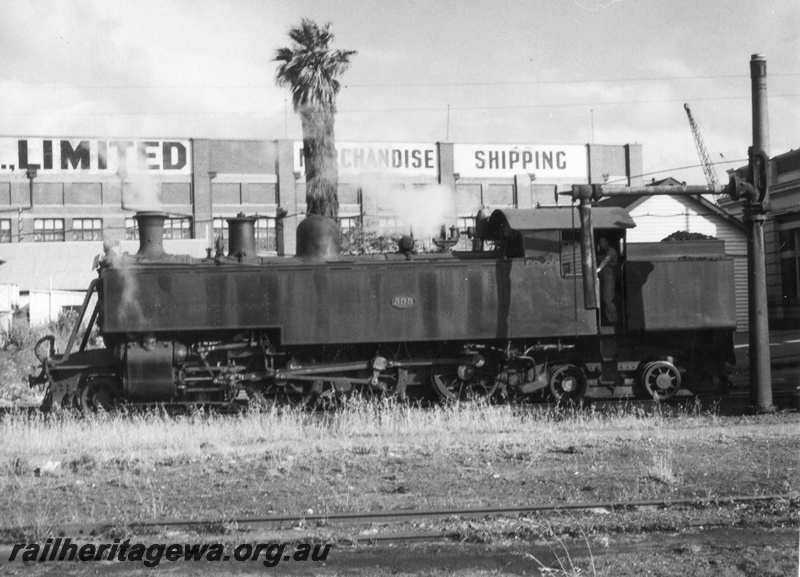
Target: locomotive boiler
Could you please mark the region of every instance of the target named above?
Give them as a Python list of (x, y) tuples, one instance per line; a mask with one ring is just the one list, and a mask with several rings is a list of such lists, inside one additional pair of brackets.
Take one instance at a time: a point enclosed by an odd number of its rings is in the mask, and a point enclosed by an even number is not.
[[(725, 364), (733, 361), (732, 331), (736, 328), (732, 265), (720, 241), (627, 244), (625, 231), (635, 224), (621, 208), (595, 208), (593, 231), (580, 231), (573, 207), (494, 211), (487, 219), (479, 215), (472, 250), (415, 254), (407, 238), (395, 254), (345, 256), (338, 253), (339, 228), (333, 220), (307, 216), (297, 229), (297, 254), (293, 257), (259, 257), (255, 250), (254, 217), (229, 218), (229, 247), (203, 259), (165, 253), (162, 242), (165, 213), (137, 213), (141, 249), (134, 255), (106, 251), (80, 311), (89, 324), (79, 345), (79, 319), (63, 354), (56, 353), (52, 336), (36, 345), (43, 371), (31, 383), (46, 386), (44, 407), (77, 407), (85, 411), (107, 409), (118, 403), (176, 403), (233, 405), (237, 403), (315, 405), (352, 393), (452, 399), (485, 398), (578, 400), (582, 398), (641, 396), (664, 400), (678, 394), (716, 391), (725, 385)], [(602, 236), (609, 240), (622, 257), (615, 295), (621, 315), (618, 324), (603, 325), (599, 310), (584, 306), (580, 242)], [(88, 348), (89, 332), (96, 323), (105, 348)]]

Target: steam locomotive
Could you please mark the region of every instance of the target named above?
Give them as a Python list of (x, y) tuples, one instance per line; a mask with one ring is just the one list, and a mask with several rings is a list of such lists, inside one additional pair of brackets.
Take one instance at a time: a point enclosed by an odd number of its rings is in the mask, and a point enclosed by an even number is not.
[[(179, 403), (233, 405), (242, 403), (312, 405), (329, 402), (349, 393), (454, 399), (485, 398), (577, 400), (587, 398), (643, 396), (661, 400), (680, 394), (714, 392), (726, 386), (725, 364), (733, 361), (732, 333), (736, 326), (732, 261), (725, 257), (722, 241), (627, 244), (625, 232), (635, 224), (624, 209), (596, 207), (590, 228), (577, 226), (574, 207), (496, 210), (488, 217), (479, 214), (471, 250), (415, 254), (412, 239), (402, 238), (398, 253), (344, 257), (338, 250), (339, 228), (332, 219), (307, 216), (297, 228), (297, 254), (293, 257), (257, 257), (253, 216), (229, 219), (229, 247), (203, 259), (166, 254), (162, 243), (165, 213), (137, 213), (140, 248), (135, 256), (106, 249), (64, 353), (56, 354), (53, 337), (45, 337), (35, 348), (43, 370), (30, 383), (47, 387), (43, 408), (76, 407), (86, 412), (110, 408), (118, 403)], [(595, 280), (586, 249), (602, 236), (619, 252), (621, 265), (617, 279), (618, 324), (605, 325), (599, 311), (580, 299)], [(105, 348), (88, 347), (90, 329), (97, 324)], [(79, 345), (80, 329), (88, 324)]]

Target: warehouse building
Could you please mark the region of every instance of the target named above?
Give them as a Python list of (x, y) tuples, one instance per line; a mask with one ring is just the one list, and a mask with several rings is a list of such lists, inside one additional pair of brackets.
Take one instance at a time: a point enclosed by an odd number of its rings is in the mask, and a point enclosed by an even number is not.
[[(0, 244), (135, 239), (136, 233), (132, 217), (136, 210), (161, 210), (170, 213), (166, 234), (168, 239), (212, 239), (225, 233), (225, 219), (241, 212), (260, 215), (257, 227), (259, 251), (293, 254), (294, 231), (304, 212), (305, 188), (302, 143), (288, 140), (268, 141), (187, 139), (157, 140), (71, 138), (4, 138), (0, 140)], [(428, 214), (435, 205), (441, 224), (466, 226), (480, 209), (515, 206), (519, 208), (558, 203), (557, 187), (608, 180), (637, 184), (642, 170), (641, 145), (518, 145), (431, 143), (343, 143), (338, 143), (340, 215), (343, 227), (363, 218), (365, 226), (403, 225), (403, 210)], [(280, 236), (276, 221), (279, 207), (286, 211)]]

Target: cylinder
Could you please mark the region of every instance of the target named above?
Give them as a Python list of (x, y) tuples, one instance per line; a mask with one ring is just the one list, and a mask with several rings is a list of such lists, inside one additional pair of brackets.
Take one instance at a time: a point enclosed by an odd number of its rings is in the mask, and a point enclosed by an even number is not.
[(168, 217), (166, 213), (154, 211), (143, 211), (137, 212), (134, 218), (137, 220), (140, 246), (136, 256), (147, 258), (156, 258), (166, 255), (163, 245), (164, 223)]
[(123, 349), (125, 368), (125, 377), (123, 381), (125, 397), (133, 402), (157, 402), (168, 401), (175, 395), (175, 388), (173, 364), (174, 351), (172, 342), (158, 341), (153, 337), (144, 343), (130, 342), (125, 345)]
[(228, 223), (229, 241), (228, 257), (251, 258), (256, 257), (255, 222), (258, 218), (254, 216), (248, 217), (241, 212), (237, 217), (226, 219)]

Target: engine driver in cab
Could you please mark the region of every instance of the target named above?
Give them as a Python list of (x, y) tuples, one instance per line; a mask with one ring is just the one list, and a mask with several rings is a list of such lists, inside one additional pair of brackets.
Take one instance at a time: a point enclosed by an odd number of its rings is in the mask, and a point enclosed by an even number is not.
[(616, 250), (611, 246), (605, 236), (598, 239), (598, 261), (599, 263), (597, 271), (600, 279), (602, 308), (605, 319), (608, 324), (616, 324), (618, 321), (618, 314), (614, 303), (616, 280), (616, 270), (618, 266), (619, 256)]

